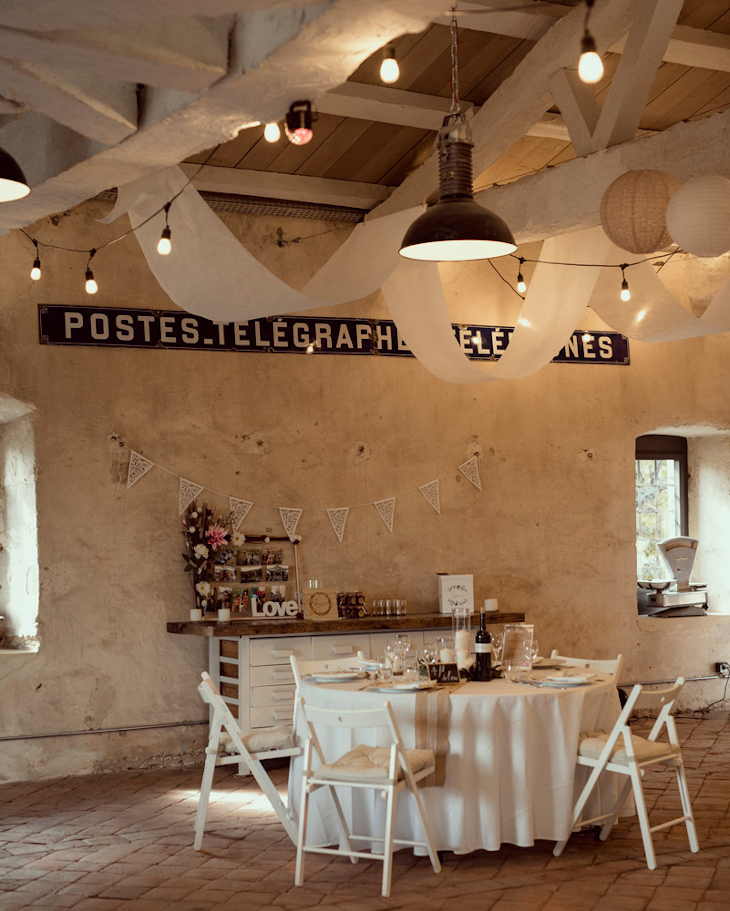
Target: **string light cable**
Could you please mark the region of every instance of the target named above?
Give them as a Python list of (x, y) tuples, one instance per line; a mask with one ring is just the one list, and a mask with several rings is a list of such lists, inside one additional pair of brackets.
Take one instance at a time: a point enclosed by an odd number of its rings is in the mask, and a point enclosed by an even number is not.
[[(34, 237), (23, 228), (20, 228), (21, 233), (30, 240), (34, 246), (36, 255), (30, 277), (37, 281), (41, 276), (39, 252), (39, 247), (73, 253), (88, 254), (85, 276), (87, 294), (95, 294), (98, 290), (98, 285), (90, 266), (91, 261), (98, 252), (109, 247), (133, 233), (147, 224), (163, 212), (165, 213), (165, 224), (157, 250), (162, 255), (167, 255), (171, 250), (170, 231), (168, 222), (170, 207), (180, 197), (218, 150), (221, 144), (217, 144), (208, 154), (204, 160), (178, 191), (163, 205), (146, 218), (135, 228), (131, 227), (119, 235), (91, 249), (65, 246), (42, 241)], [(164, 239), (167, 242), (160, 251), (160, 245)]]

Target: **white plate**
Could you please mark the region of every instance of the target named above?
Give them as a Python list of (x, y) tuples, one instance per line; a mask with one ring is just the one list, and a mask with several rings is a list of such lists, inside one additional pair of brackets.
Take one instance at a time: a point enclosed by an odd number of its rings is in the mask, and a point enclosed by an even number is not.
[(341, 671), (343, 672), (320, 673), (309, 675), (304, 678), (309, 682), (320, 683), (326, 683), (345, 682), (364, 678), (368, 675), (363, 671)]
[(570, 686), (584, 685), (593, 682), (596, 678), (595, 674), (575, 674), (571, 675), (549, 675), (545, 678), (545, 682), (553, 685)]
[(438, 685), (436, 681), (424, 681), (413, 683), (377, 683), (367, 688), (372, 691), (394, 693), (392, 692), (401, 692), (412, 693), (431, 689)]

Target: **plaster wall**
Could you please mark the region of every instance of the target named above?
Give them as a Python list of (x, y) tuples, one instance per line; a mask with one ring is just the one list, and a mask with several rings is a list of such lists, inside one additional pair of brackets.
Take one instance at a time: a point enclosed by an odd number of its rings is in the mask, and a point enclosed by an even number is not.
[[(503, 609), (524, 611), (536, 627), (542, 650), (626, 656), (624, 680), (702, 675), (730, 653), (730, 620), (636, 621), (633, 456), (635, 436), (663, 426), (704, 425), (730, 431), (727, 336), (650, 346), (631, 342), (631, 366), (551, 365), (524, 380), (469, 386), (445, 385), (411, 359), (59, 347), (38, 345), (38, 303), (174, 309), (151, 276), (132, 237), (97, 255), (94, 264), (100, 291), (94, 300), (83, 294), (84, 256), (46, 251), (41, 283), (30, 282), (32, 247), (18, 232), (1, 239), (0, 393), (34, 407), (40, 590), (38, 655), (20, 660), (0, 656), (0, 729), (5, 736), (205, 719), (195, 686), (207, 654), (203, 639), (167, 635), (165, 622), (187, 618), (192, 596), (183, 569), (176, 477), (155, 468), (127, 492), (107, 440), (112, 433), (173, 473), (256, 503), (243, 530), (280, 532), (277, 505), (302, 507), (302, 578), (321, 578), (334, 588), (361, 588), (368, 597), (406, 597), (412, 610), (437, 609), (436, 571), (474, 573), (476, 600), (497, 596)], [(204, 727), (180, 728), (0, 743), (0, 781), (190, 761), (203, 744)], [(332, 231), (329, 223), (229, 216), (225, 222), (281, 277), (300, 287), (347, 235), (347, 229), (279, 249), (275, 229), (292, 238)], [(518, 307), (509, 290), (486, 263), (450, 266), (443, 271), (454, 320), (514, 325)], [(60, 221), (36, 226), (37, 237), (86, 250), (118, 232), (95, 223), (106, 207), (89, 203)], [(379, 295), (326, 312), (352, 316), (387, 316)], [(685, 699), (696, 706), (721, 698), (721, 683), (688, 684)], [(351, 505), (344, 544), (337, 543), (323, 509)], [(453, 469), (477, 450), (480, 454), (481, 494)], [(437, 516), (416, 488), (448, 472), (441, 485), (442, 514)], [(369, 503), (398, 495), (392, 535)], [(224, 510), (228, 502), (209, 493), (208, 499)], [(587, 314), (585, 326), (600, 329), (600, 322)]]

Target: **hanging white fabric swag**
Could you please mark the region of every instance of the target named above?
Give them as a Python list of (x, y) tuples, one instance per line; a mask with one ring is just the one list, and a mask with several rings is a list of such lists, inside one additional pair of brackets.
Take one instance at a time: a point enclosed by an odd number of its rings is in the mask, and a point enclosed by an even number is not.
[(101, 222), (108, 223), (127, 213), (152, 273), (173, 302), (186, 311), (214, 321), (241, 322), (359, 300), (381, 288), (400, 335), (420, 362), (434, 375), (450, 383), (470, 383), (526, 377), (548, 364), (567, 342), (589, 303), (607, 325), (632, 338), (655, 342), (730, 331), (730, 279), (701, 318), (694, 317), (674, 299), (649, 263), (630, 267), (631, 302), (619, 302), (615, 289), (615, 270), (569, 265), (550, 265), (546, 262), (575, 264), (632, 262), (632, 255), (612, 245), (600, 226), (548, 239), (544, 242), (526, 297), (508, 347), (496, 363), (485, 367), (469, 360), (455, 339), (437, 265), (403, 260), (398, 253), (401, 238), (421, 209), (411, 209), (361, 223), (300, 293), (271, 273), (241, 244), (190, 184), (174, 202), (170, 215), (175, 255), (161, 256), (155, 251), (165, 220), (162, 212), (146, 224), (141, 224), (184, 186), (188, 178), (175, 166), (119, 188), (115, 209)]

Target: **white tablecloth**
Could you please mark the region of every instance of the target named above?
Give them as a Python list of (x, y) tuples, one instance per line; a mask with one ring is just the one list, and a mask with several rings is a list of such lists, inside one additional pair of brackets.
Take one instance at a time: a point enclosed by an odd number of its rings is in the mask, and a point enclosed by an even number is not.
[[(451, 694), (440, 724), (447, 724), (448, 750), (445, 760), (445, 778), (442, 786), (421, 787), (421, 793), (437, 849), (465, 853), (480, 849), (498, 850), (502, 843), (529, 847), (537, 839), (560, 840), (568, 836), (572, 806), (585, 776), (575, 763), (580, 732), (611, 728), (621, 709), (614, 681), (605, 675), (597, 683), (568, 689), (537, 688), (500, 679), (485, 683), (469, 682)], [(391, 701), (406, 748), (416, 747), (416, 699), (432, 698), (423, 694), (397, 693), (386, 695), (361, 688), (363, 684), (318, 685), (304, 682), (299, 693), (305, 702), (330, 709), (365, 708)], [(377, 792), (340, 789), (344, 806), (355, 834), (382, 832), (382, 800)], [(319, 846), (338, 843), (340, 835), (328, 790), (320, 789), (311, 799), (307, 843)], [(349, 733), (322, 728), (318, 732), (327, 760), (337, 758), (358, 742), (374, 743), (377, 737), (373, 731)], [(422, 837), (408, 794), (398, 798), (396, 837)], [(294, 813), (299, 811), (302, 759), (293, 762), (289, 785), (289, 801)], [(305, 738), (306, 727), (299, 718), (298, 735)]]

